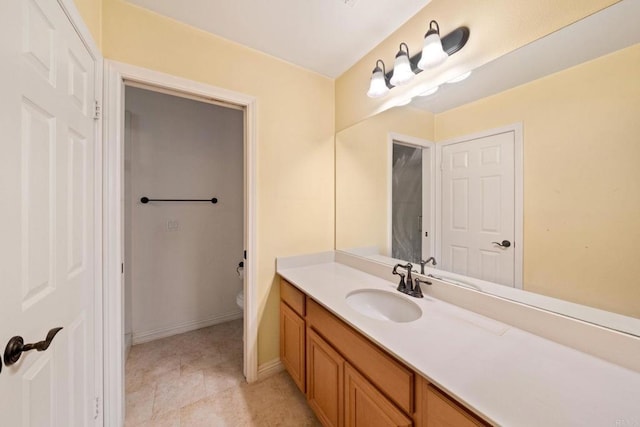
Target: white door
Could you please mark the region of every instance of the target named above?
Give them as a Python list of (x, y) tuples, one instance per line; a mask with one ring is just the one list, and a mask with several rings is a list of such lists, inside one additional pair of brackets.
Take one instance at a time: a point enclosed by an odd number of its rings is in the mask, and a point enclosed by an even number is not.
[(55, 0), (12, 0), (2, 2), (0, 17), (0, 132), (1, 138), (0, 169), (0, 235), (2, 239), (0, 246), (0, 352), (13, 335), (23, 336), (25, 343), (33, 343), (44, 339), (51, 328), (64, 327), (46, 351), (24, 353), (18, 362), (11, 366), (4, 365), (0, 374), (0, 426), (88, 426), (93, 422), (96, 407), (94, 331), (95, 213), (94, 160), (95, 124), (93, 119), (95, 82), (95, 63), (61, 8)]
[(514, 171), (515, 133), (511, 131), (446, 145), (442, 147), (441, 214), (441, 269), (509, 286), (514, 286), (515, 237), (515, 176)]

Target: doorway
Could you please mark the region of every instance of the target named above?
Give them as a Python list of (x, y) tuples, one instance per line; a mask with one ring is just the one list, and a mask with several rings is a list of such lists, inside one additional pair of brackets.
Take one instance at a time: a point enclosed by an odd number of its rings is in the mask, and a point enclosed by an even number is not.
[(391, 164), (389, 168), (390, 172), (389, 223), (389, 256), (396, 259), (417, 263), (433, 255), (434, 230), (435, 218), (433, 211), (435, 207), (433, 198), (434, 192), (433, 163), (435, 159), (432, 142), (405, 135), (389, 134)]
[[(124, 420), (124, 359), (125, 347), (124, 338), (125, 314), (123, 278), (125, 269), (123, 265), (126, 241), (124, 231), (124, 206), (123, 201), (125, 189), (124, 171), (125, 151), (125, 89), (127, 85), (152, 87), (155, 92), (169, 92), (188, 99), (204, 100), (208, 103), (232, 104), (244, 110), (243, 126), (244, 132), (243, 144), (244, 154), (242, 169), (244, 180), (242, 196), (245, 209), (242, 218), (244, 241), (243, 247), (244, 265), (244, 276), (243, 359), (243, 371), (247, 382), (257, 381), (257, 318), (255, 274), (256, 230), (255, 212), (256, 148), (255, 117), (256, 100), (252, 97), (158, 72), (106, 60), (105, 96), (105, 111), (110, 120), (106, 120), (105, 139), (110, 142), (105, 146), (105, 227), (104, 231), (105, 269), (105, 404), (110, 408), (105, 423), (121, 424)], [(174, 218), (165, 219), (164, 228), (176, 227)], [(237, 261), (230, 268), (236, 274)], [(156, 198), (149, 194), (148, 199)], [(153, 207), (151, 202), (146, 208)], [(177, 228), (182, 225), (178, 220)]]
[(236, 300), (243, 288), (242, 277), (235, 271), (243, 256), (243, 158), (244, 108), (229, 104), (213, 103), (198, 99), (188, 99), (176, 94), (155, 92), (152, 87), (125, 86), (125, 160), (124, 167), (125, 279), (125, 342), (135, 345), (243, 317), (242, 309)]

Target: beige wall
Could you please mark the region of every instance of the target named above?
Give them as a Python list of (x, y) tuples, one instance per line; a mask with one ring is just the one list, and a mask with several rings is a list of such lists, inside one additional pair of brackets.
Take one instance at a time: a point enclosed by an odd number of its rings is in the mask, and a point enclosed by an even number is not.
[[(259, 347), (259, 364), (271, 361), (279, 356), (278, 300), (279, 296), (275, 278), (275, 257), (334, 249), (334, 84), (333, 80), (130, 4), (121, 0), (102, 0), (102, 50), (105, 58), (140, 66), (257, 97), (258, 171), (258, 229), (257, 280), (260, 310)], [(88, 0), (76, 0), (83, 17), (95, 32), (99, 25), (94, 25), (92, 15), (100, 3), (93, 3)]]
[[(548, 0), (533, 2), (528, 0), (471, 2), (462, 0), (435, 0), (340, 77), (334, 82), (316, 74), (161, 16), (119, 0), (74, 0), (107, 59), (113, 59), (241, 92), (258, 97), (259, 177), (259, 217), (258, 279), (261, 310), (259, 361), (263, 363), (277, 357), (278, 319), (274, 267), (274, 256), (326, 250), (333, 248), (333, 130), (346, 128), (386, 108), (386, 101), (371, 100), (365, 96), (371, 70), (378, 57), (390, 65), (400, 41), (408, 42), (413, 54), (418, 51), (429, 20), (438, 19), (443, 35), (462, 24), (471, 27), (471, 38), (467, 47), (450, 59), (444, 72), (421, 73), (416, 83), (444, 81), (467, 69), (473, 68), (618, 1), (616, 0)], [(594, 289), (590, 298), (606, 308), (612, 305), (605, 293)], [(436, 137), (445, 139), (447, 115), (442, 115), (437, 122), (442, 126)], [(603, 278), (606, 288), (616, 281)], [(512, 116), (495, 122), (514, 122)], [(525, 135), (529, 135), (529, 125), (525, 124)], [(450, 114), (469, 114), (460, 110)], [(397, 94), (403, 93), (400, 88), (393, 91)], [(609, 87), (595, 84), (602, 90)], [(551, 153), (560, 147), (552, 146)]]
[(336, 136), (336, 172), (340, 185), (336, 187), (336, 248), (353, 248), (367, 246), (375, 246), (385, 253), (389, 253), (387, 245), (388, 213), (387, 200), (390, 163), (388, 159), (389, 151), (388, 134), (391, 132), (433, 141), (434, 137), (434, 117), (432, 113), (408, 107), (391, 109), (340, 132)]
[[(406, 94), (418, 84), (440, 84), (464, 72), (478, 67), (502, 55), (563, 27), (614, 3), (619, 0), (486, 0), (480, 1), (458, 0), (433, 0), (403, 26), (386, 39), (336, 80), (336, 129), (341, 130), (387, 108), (394, 98)], [(371, 99), (366, 96), (370, 75), (377, 59), (382, 59), (390, 70), (393, 65), (393, 60), (400, 42), (407, 42), (412, 56), (421, 49), (423, 36), (431, 19), (437, 20), (443, 36), (461, 26), (468, 26), (472, 34), (465, 48), (451, 57), (445, 66), (421, 73), (415, 80), (415, 84), (393, 89), (391, 94), (383, 98)]]
[(102, 14), (103, 0), (73, 0), (84, 21), (91, 33), (97, 45), (101, 48), (102, 44)]
[(640, 318), (640, 299), (638, 251), (640, 239), (640, 119), (640, 80), (637, 73), (640, 60), (640, 44), (485, 99), (436, 115), (435, 120), (436, 141), (440, 141), (521, 121), (524, 129), (524, 286), (527, 290)]

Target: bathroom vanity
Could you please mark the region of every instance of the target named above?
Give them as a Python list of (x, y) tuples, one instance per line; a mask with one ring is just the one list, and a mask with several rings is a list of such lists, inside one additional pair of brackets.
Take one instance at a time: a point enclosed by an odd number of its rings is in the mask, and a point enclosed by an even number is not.
[(280, 345), (281, 361), (308, 401), (320, 421), (326, 426), (446, 426), (511, 425), (524, 426), (583, 425), (640, 425), (640, 373), (600, 359), (430, 296), (428, 286), (422, 286), (426, 297), (418, 299), (396, 292), (396, 283), (335, 261), (332, 252), (316, 256), (279, 259), (280, 289)]
[(486, 424), (415, 372), (327, 310), (283, 278), (280, 283), (281, 299), (280, 317), (281, 343), (281, 360), (302, 392), (306, 394), (310, 405), (323, 424), (327, 426), (425, 426), (438, 425), (438, 419), (448, 420), (449, 424), (460, 426), (474, 426)]

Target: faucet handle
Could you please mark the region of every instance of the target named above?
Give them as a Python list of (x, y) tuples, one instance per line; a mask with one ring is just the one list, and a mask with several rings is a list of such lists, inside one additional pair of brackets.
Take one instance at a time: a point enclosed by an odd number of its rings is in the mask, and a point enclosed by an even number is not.
[(401, 292), (406, 293), (409, 291), (405, 282), (405, 274), (398, 272), (397, 269), (399, 267), (405, 267), (400, 264), (396, 264), (393, 269), (392, 272), (393, 275), (399, 275), (400, 277), (400, 281), (397, 290)]
[(424, 280), (418, 277), (417, 276), (414, 280), (414, 286), (412, 290), (409, 295), (410, 295), (417, 298), (423, 298), (423, 294), (421, 289), (420, 284), (421, 283), (428, 285), (432, 284), (430, 281)]

